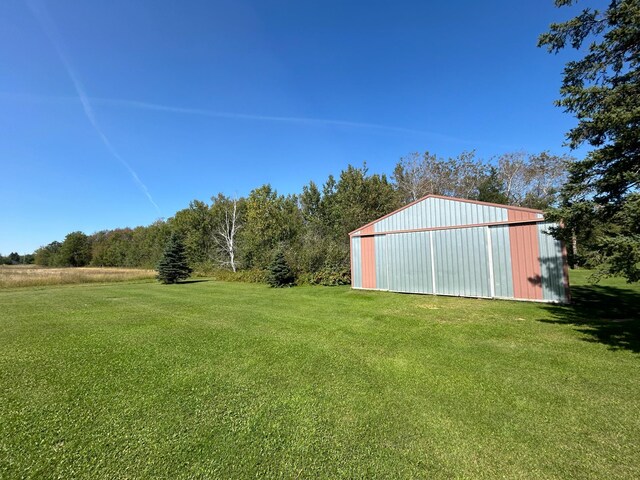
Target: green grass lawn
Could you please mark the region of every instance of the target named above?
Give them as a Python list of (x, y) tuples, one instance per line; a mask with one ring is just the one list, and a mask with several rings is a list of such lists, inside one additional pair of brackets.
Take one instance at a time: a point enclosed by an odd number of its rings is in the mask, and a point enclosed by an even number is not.
[(346, 287), (273, 289), (260, 285), (206, 281), (167, 286), (150, 282), (29, 288), (0, 291), (0, 478), (236, 478), (240, 477), (369, 478), (375, 477), (640, 478), (640, 289), (612, 279), (596, 287), (585, 286), (586, 273), (573, 273), (575, 306), (567, 307), (530, 303), (353, 291)]

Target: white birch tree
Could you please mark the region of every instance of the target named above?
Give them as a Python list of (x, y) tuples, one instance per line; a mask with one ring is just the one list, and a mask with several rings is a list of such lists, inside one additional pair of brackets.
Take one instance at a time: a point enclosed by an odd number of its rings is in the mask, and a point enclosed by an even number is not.
[(230, 267), (233, 272), (237, 272), (237, 262), (236, 258), (237, 248), (236, 236), (242, 225), (239, 210), (239, 203), (237, 198), (230, 199), (219, 193), (218, 197), (213, 198), (212, 210), (216, 218), (213, 233), (213, 239), (217, 246), (221, 254), (219, 260), (221, 265)]

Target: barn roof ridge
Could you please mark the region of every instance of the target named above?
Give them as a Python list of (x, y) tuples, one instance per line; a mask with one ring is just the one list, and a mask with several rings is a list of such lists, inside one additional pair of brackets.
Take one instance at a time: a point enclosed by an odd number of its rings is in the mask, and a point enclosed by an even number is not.
[(430, 198), (434, 198), (455, 201), (463, 202), (506, 209), (541, 214), (545, 213), (541, 210), (528, 208), (481, 201), (433, 194), (429, 194), (421, 198), (411, 202), (397, 209), (354, 230), (349, 232), (349, 236), (378, 222), (388, 217), (419, 203)]

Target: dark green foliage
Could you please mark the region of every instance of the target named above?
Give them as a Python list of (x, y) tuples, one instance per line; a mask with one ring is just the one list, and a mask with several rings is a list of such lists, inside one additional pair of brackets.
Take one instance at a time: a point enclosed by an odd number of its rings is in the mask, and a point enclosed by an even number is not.
[(66, 236), (64, 241), (61, 245), (55, 262), (56, 266), (71, 267), (80, 267), (88, 265), (91, 260), (91, 240), (85, 233), (78, 231), (70, 233)]
[[(233, 272), (232, 270), (216, 268), (205, 272), (202, 272), (205, 276), (218, 281), (250, 283), (266, 283), (267, 279), (268, 273), (262, 270), (250, 269), (240, 270)], [(201, 272), (194, 272), (197, 274)]]
[(347, 285), (351, 283), (350, 267), (342, 265), (327, 265), (315, 271), (307, 273), (301, 279), (303, 283), (314, 285), (332, 286)]
[(293, 285), (295, 281), (295, 275), (288, 263), (282, 250), (277, 250), (271, 262), (268, 267), (267, 283), (272, 287), (284, 287)]
[[(640, 194), (630, 194), (622, 206), (610, 216), (603, 215), (603, 207), (593, 200), (585, 200), (573, 203), (569, 206), (564, 205), (547, 213), (549, 218), (564, 222), (565, 228), (556, 229), (555, 235), (564, 240), (569, 249), (570, 263), (595, 269), (594, 278), (619, 275), (631, 282), (640, 281), (640, 236), (637, 232), (640, 224)], [(573, 234), (578, 247), (576, 252), (572, 250)]]
[(498, 171), (494, 166), (491, 166), (478, 184), (477, 200), (491, 203), (506, 204), (509, 202), (506, 194), (505, 194), (503, 182), (500, 178)]
[(335, 191), (327, 190), (329, 205), (334, 210), (333, 215), (335, 222), (331, 225), (335, 234), (335, 238), (346, 242), (348, 238), (348, 233), (369, 222), (398, 208), (401, 204), (394, 188), (385, 175), (369, 174), (366, 164), (359, 168), (349, 165), (346, 170), (342, 171), (339, 180), (335, 186)]
[(192, 271), (188, 264), (184, 245), (178, 234), (173, 233), (170, 237), (167, 243), (162, 257), (156, 268), (158, 272), (157, 279), (164, 284), (174, 284), (189, 277)]
[(35, 258), (34, 254), (26, 254), (20, 256), (20, 263), (25, 265), (34, 264), (35, 260)]
[(275, 250), (279, 249), (291, 250), (297, 248), (303, 226), (303, 220), (298, 204), (297, 196), (291, 195), (286, 196), (280, 195), (269, 185), (264, 185), (251, 191), (246, 200), (246, 222), (245, 227), (241, 232), (238, 243), (241, 250), (245, 268), (267, 269)]
[(11, 252), (8, 256), (4, 256), (0, 255), (0, 265), (21, 265), (19, 264), (25, 265), (34, 263), (34, 254), (21, 255), (16, 252)]
[(178, 211), (170, 221), (171, 226), (173, 231), (179, 233), (184, 242), (186, 254), (190, 264), (202, 263), (208, 260), (213, 247), (214, 237), (214, 230), (213, 219), (210, 213), (208, 204), (199, 200), (195, 200), (190, 203), (189, 208)]
[(111, 267), (117, 266), (128, 267), (139, 266), (131, 263), (131, 246), (133, 243), (133, 230), (128, 228), (97, 232), (93, 236), (92, 260), (91, 263), (94, 266)]
[[(550, 52), (556, 53), (568, 47), (580, 49), (586, 46), (582, 58), (568, 62), (565, 67), (560, 99), (557, 104), (576, 117), (578, 123), (567, 135), (568, 143), (573, 149), (585, 143), (595, 148), (582, 160), (572, 162), (569, 168), (569, 179), (562, 191), (562, 207), (549, 214), (564, 222), (564, 227), (557, 234), (566, 239), (572, 235), (588, 240), (588, 254), (599, 256), (598, 268), (603, 275), (622, 274), (630, 281), (640, 280), (640, 223), (627, 220), (638, 216), (637, 194), (640, 183), (640, 2), (636, 0), (616, 0), (608, 3), (608, 7), (602, 10), (587, 8), (574, 18), (564, 23), (555, 23), (550, 26), (550, 31), (540, 36), (539, 45), (547, 47)], [(555, 0), (558, 7), (575, 4), (575, 0)], [(596, 240), (587, 234), (595, 228), (600, 231)]]
[(56, 266), (57, 262), (57, 256), (60, 250), (61, 243), (57, 241), (54, 241), (49, 244), (45, 246), (39, 248), (35, 251), (34, 256), (34, 260), (36, 265), (45, 266)]
[(321, 190), (313, 181), (304, 187), (299, 199), (301, 213), (304, 223), (301, 237), (290, 257), (295, 261), (294, 268), (304, 283), (331, 285), (346, 284), (350, 282), (349, 243), (348, 233), (360, 226), (396, 209), (400, 204), (395, 188), (387, 179), (385, 175), (369, 174), (366, 165), (360, 168), (349, 165), (346, 170), (342, 171), (337, 181), (330, 175)]

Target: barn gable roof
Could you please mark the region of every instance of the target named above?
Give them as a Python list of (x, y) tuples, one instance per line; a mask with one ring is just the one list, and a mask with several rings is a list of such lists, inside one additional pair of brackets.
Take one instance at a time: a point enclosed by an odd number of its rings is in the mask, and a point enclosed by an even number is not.
[(376, 233), (438, 229), (441, 228), (503, 224), (529, 222), (534, 221), (538, 222), (543, 220), (543, 212), (540, 210), (438, 195), (427, 195), (365, 225), (349, 233), (350, 236), (357, 235), (370, 235)]

